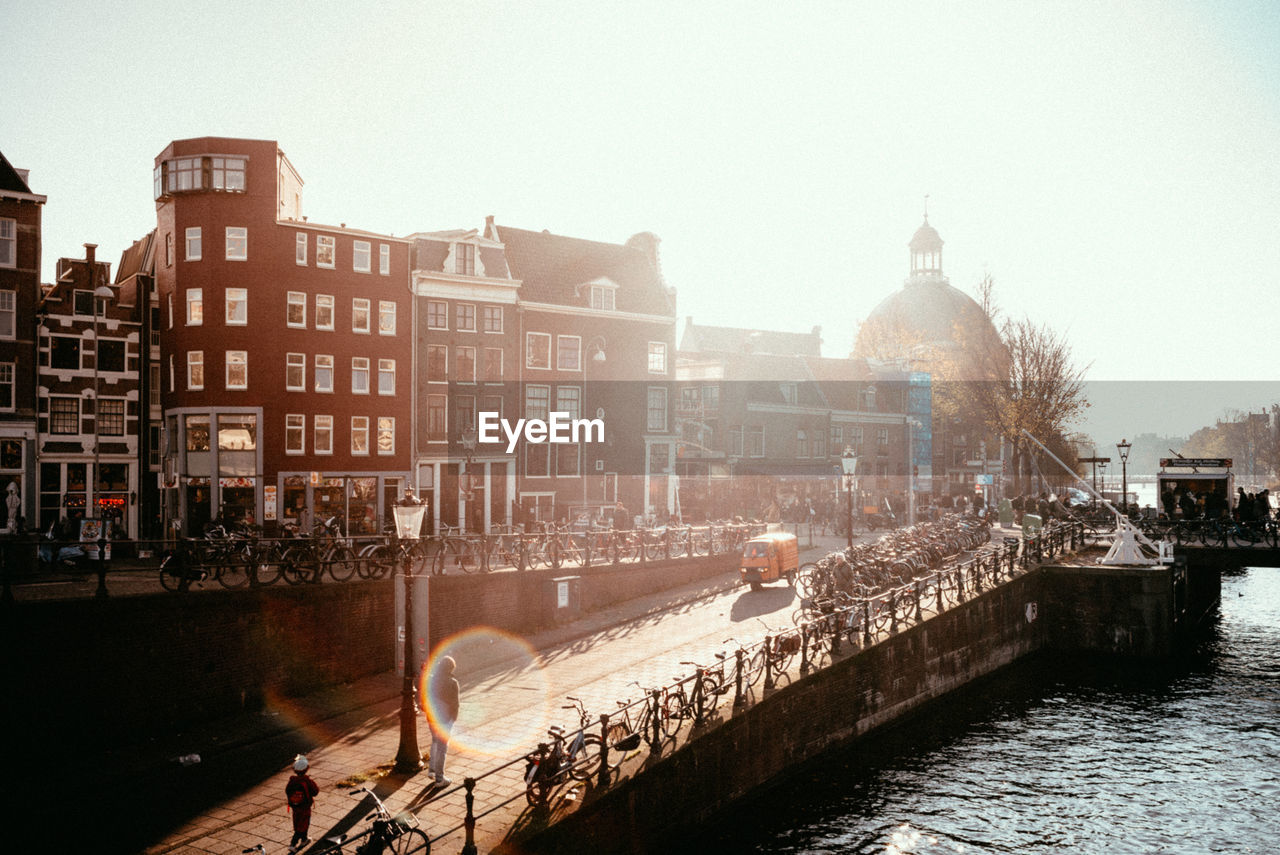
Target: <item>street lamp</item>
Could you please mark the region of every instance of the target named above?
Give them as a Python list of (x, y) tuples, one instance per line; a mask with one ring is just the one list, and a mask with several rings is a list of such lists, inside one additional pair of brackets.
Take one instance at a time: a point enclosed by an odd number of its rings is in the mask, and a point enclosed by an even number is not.
[[(410, 774), (420, 771), (423, 765), (417, 738), (417, 719), (416, 684), (417, 670), (414, 666), (414, 583), (415, 575), (412, 571), (412, 551), (405, 548), (402, 569), (404, 581), (404, 668), (400, 717), (400, 740), (394, 767), (396, 772)], [(411, 489), (406, 489), (404, 496), (393, 508), (397, 542), (418, 540), (426, 507), (416, 496)]]
[[(92, 516), (101, 518), (101, 498), (99, 494), (101, 489), (99, 438), (101, 417), (100, 388), (99, 373), (101, 357), (100, 322), (106, 308), (105, 301), (114, 297), (114, 291), (105, 284), (96, 286), (93, 292), (94, 330), (94, 346), (95, 350), (94, 365), (94, 456), (92, 490), (93, 504), (90, 509)], [(90, 270), (91, 283), (96, 278), (95, 263)], [(104, 525), (102, 531), (107, 531)]]
[[(587, 344), (587, 351), (594, 349), (588, 360), (584, 361), (583, 368), (583, 375), (584, 381), (583, 386), (582, 409), (586, 413), (587, 383), (587, 365), (591, 362), (598, 363), (601, 367), (606, 362), (605, 341), (602, 336), (596, 336)], [(587, 481), (588, 477), (586, 447), (584, 443), (582, 454), (581, 466), (582, 470), (582, 500), (585, 514), (587, 508), (588, 500), (588, 494)], [(604, 491), (602, 487), (602, 504), (604, 500)]]
[(853, 500), (853, 495), (856, 483), (856, 473), (858, 461), (851, 446), (846, 445), (841, 458), (846, 491), (848, 516), (847, 545), (852, 548), (853, 542), (854, 511)]
[(915, 525), (915, 489), (914, 478), (915, 472), (913, 448), (913, 439), (914, 429), (921, 428), (922, 424), (914, 418), (906, 417), (904, 421), (907, 437), (907, 476), (908, 494), (907, 498), (908, 510), (908, 525)]
[(474, 497), (473, 480), (471, 465), (474, 453), (477, 447), (477, 431), (472, 427), (468, 427), (461, 433), (461, 443), (465, 457), (464, 471), (465, 477), (465, 484), (460, 491), (460, 496), (464, 503), (461, 518), (460, 527), (463, 532), (468, 531), (467, 518), (471, 510), (471, 504)]
[(1126, 517), (1128, 513), (1127, 476), (1127, 461), (1131, 448), (1131, 444), (1127, 440), (1122, 438), (1121, 442), (1116, 445), (1120, 455), (1122, 466), (1122, 482), (1121, 505)]

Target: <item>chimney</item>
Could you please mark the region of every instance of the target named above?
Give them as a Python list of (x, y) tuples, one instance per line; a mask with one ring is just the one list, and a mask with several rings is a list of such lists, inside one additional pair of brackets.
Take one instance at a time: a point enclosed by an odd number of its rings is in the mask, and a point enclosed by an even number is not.
[(651, 232), (642, 232), (632, 236), (626, 242), (627, 246), (638, 250), (643, 253), (655, 271), (660, 272), (658, 248), (661, 239)]
[(85, 259), (87, 265), (91, 271), (95, 262), (96, 251), (97, 245), (92, 243), (85, 243), (84, 246), (86, 254)]

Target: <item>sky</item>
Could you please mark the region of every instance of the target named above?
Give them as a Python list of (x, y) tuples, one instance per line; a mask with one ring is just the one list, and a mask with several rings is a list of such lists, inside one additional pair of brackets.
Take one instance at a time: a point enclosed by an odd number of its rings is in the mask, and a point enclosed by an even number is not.
[(1222, 386), (1226, 403), (1171, 394), (1167, 411), (1145, 403), (1125, 416), (1125, 395), (1092, 412), (1083, 428), (1190, 432), (1231, 408), (1247, 409), (1280, 400), (1280, 365), (1273, 345), (1280, 300), (1280, 4), (1266, 0), (1079, 2), (551, 2), (158, 2), (98, 3), (6, 0), (0, 150), (45, 195), (43, 279), (50, 280), (58, 256), (82, 257), (85, 241), (112, 260), (155, 225), (151, 175), (155, 156), (173, 139), (214, 135), (277, 140), (305, 181), (302, 212), (312, 220), (395, 234), (500, 224), (616, 243), (645, 230), (660, 236), (663, 275), (678, 292), (678, 314), (706, 324), (805, 331), (822, 326), (825, 356), (848, 355), (858, 323), (908, 275), (907, 243), (927, 212), (944, 241), (943, 272), (966, 294), (988, 273), (1005, 316), (1030, 316), (1065, 334), (1091, 382), (1253, 381)]

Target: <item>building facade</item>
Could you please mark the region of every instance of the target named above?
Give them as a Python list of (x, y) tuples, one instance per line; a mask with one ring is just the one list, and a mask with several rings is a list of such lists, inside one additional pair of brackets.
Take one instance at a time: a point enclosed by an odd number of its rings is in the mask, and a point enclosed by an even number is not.
[(275, 142), (207, 137), (171, 142), (155, 160), (154, 189), (157, 216), (155, 274), (161, 327), (159, 333), (164, 414), (163, 479), (165, 517), (182, 533), (197, 533), (214, 517), (259, 521), (271, 530), (287, 524), (307, 529), (315, 522), (335, 518), (351, 533), (380, 533), (389, 518), (389, 506), (410, 478), (412, 340), (408, 240), (345, 227), (312, 224), (302, 214), (302, 179)]

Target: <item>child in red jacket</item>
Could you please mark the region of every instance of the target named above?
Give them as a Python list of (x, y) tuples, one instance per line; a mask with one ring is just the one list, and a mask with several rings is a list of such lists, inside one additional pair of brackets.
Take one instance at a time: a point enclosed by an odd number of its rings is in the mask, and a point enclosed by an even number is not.
[(290, 851), (296, 851), (311, 842), (308, 836), (312, 805), (318, 793), (318, 785), (306, 774), (309, 764), (306, 756), (298, 755), (293, 765), (295, 772), (286, 785), (287, 809), (291, 811), (294, 831), (290, 846)]

